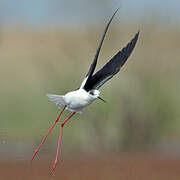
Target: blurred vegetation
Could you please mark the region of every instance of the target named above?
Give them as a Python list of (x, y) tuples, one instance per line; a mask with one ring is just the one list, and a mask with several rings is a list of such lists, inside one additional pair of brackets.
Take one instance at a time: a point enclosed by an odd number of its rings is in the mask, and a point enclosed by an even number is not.
[[(155, 23), (149, 24), (145, 23), (144, 27), (140, 28), (141, 32), (137, 45), (133, 53), (119, 74), (101, 88), (101, 96), (108, 102), (105, 104), (97, 100), (90, 106), (85, 109), (86, 113), (83, 115), (76, 115), (64, 130), (63, 140), (66, 147), (72, 151), (76, 149), (84, 151), (92, 151), (96, 150), (111, 151), (129, 151), (141, 148), (152, 148), (158, 143), (160, 144), (179, 141), (180, 135), (180, 110), (180, 85), (179, 81), (180, 73), (179, 49), (180, 45), (180, 28), (159, 26)], [(63, 94), (74, 89), (78, 88), (88, 69), (92, 61), (102, 32), (104, 27), (88, 28), (86, 32), (79, 29), (63, 29), (55, 30), (45, 29), (37, 31), (29, 30), (21, 28), (0, 31), (0, 78), (1, 86), (0, 91), (1, 95), (0, 108), (0, 113), (1, 141), (16, 142), (25, 141), (31, 143), (38, 144), (58, 114), (57, 108), (45, 97), (46, 93)], [(138, 30), (136, 25), (130, 26), (122, 23), (118, 26), (112, 25), (103, 45), (99, 60), (97, 69), (101, 68), (117, 51), (127, 44)], [(57, 127), (47, 141), (49, 143), (56, 143), (59, 127)], [(63, 119), (68, 116), (69, 112), (67, 112), (63, 115)]]

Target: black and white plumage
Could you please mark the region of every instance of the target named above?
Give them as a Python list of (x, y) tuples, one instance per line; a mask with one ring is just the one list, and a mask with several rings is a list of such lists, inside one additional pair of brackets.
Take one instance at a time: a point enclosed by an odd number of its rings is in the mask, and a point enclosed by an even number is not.
[(132, 52), (136, 44), (139, 34), (139, 32), (135, 35), (133, 39), (120, 51), (101, 69), (93, 75), (97, 62), (100, 51), (107, 31), (112, 20), (118, 10), (117, 9), (109, 21), (104, 31), (99, 45), (93, 62), (90, 67), (88, 72), (85, 78), (82, 82), (80, 88), (74, 91), (68, 92), (67, 94), (63, 95), (57, 95), (49, 94), (47, 95), (52, 102), (56, 104), (58, 108), (62, 108), (62, 110), (51, 127), (46, 135), (43, 139), (41, 143), (35, 151), (32, 156), (31, 161), (32, 161), (38, 152), (40, 148), (43, 144), (47, 137), (54, 127), (58, 121), (61, 115), (64, 111), (66, 109), (73, 112), (68, 118), (61, 123), (61, 124), (58, 143), (56, 154), (56, 158), (53, 164), (52, 172), (53, 172), (57, 164), (60, 145), (61, 144), (62, 130), (64, 126), (75, 113), (83, 113), (82, 109), (90, 104), (95, 100), (98, 98), (103, 101), (105, 101), (98, 95), (100, 95), (99, 88), (116, 74), (117, 74), (128, 58)]
[(93, 75), (95, 68), (97, 64), (98, 57), (104, 40), (106, 33), (113, 18), (117, 12), (118, 11), (117, 9), (109, 21), (104, 31), (99, 45), (93, 62), (90, 67), (88, 72), (85, 78), (82, 82), (80, 88), (74, 91), (72, 91), (62, 96), (60, 95), (55, 95), (49, 94), (47, 95), (52, 102), (56, 103), (56, 105), (60, 108), (64, 107), (66, 104), (66, 109), (73, 112), (83, 113), (82, 109), (93, 102), (94, 100), (98, 98), (102, 100), (104, 100), (98, 95), (100, 95), (99, 88), (116, 74), (117, 74), (128, 58), (132, 52), (136, 44), (139, 34), (139, 32), (135, 35), (133, 39), (120, 51), (101, 69)]

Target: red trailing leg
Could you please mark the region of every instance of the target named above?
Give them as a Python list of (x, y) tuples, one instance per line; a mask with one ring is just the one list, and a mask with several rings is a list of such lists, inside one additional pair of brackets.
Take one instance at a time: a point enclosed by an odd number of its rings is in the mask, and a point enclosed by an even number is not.
[(59, 151), (62, 137), (62, 132), (63, 128), (67, 121), (68, 122), (70, 119), (76, 112), (73, 112), (66, 120), (62, 122), (60, 129), (59, 137), (58, 142), (57, 148), (55, 162), (54, 160), (53, 167), (51, 173), (53, 173), (56, 167), (58, 160)]
[(57, 118), (56, 119), (52, 126), (51, 127), (46, 135), (43, 139), (41, 143), (35, 151), (32, 156), (31, 161), (32, 162), (39, 150), (43, 144), (47, 137), (50, 133), (58, 121), (60, 117), (64, 111), (66, 107), (65, 105), (64, 107)]

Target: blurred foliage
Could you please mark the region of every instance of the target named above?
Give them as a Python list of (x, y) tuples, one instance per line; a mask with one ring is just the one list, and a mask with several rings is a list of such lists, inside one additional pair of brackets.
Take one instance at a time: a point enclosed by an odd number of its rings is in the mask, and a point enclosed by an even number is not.
[[(180, 44), (180, 30), (176, 27), (166, 28), (145, 23), (147, 25), (141, 28), (140, 36), (136, 47), (133, 53), (119, 74), (101, 88), (101, 96), (107, 101), (106, 105), (98, 100), (85, 109), (86, 114), (82, 115), (76, 115), (64, 130), (64, 145), (69, 147), (70, 151), (77, 149), (84, 151), (98, 150), (117, 151), (123, 150), (128, 151), (140, 148), (151, 148), (158, 143), (167, 143), (173, 141), (178, 141), (180, 134), (180, 123), (179, 119), (180, 115), (179, 109), (180, 105), (180, 86), (179, 82), (180, 72), (179, 50)], [(58, 114), (57, 108), (45, 97), (46, 93), (63, 94), (74, 89), (78, 88), (88, 69), (94, 56), (103, 27), (94, 27), (85, 32), (78, 29), (70, 29), (52, 30), (46, 29), (38, 31), (32, 31), (24, 29), (1, 30), (0, 35), (0, 80), (1, 84), (0, 119), (1, 135), (0, 140), (13, 141), (23, 141), (39, 143), (47, 130)], [(100, 56), (97, 69), (107, 62), (117, 51), (128, 43), (137, 31), (136, 26), (130, 26), (121, 23), (120, 27), (113, 25), (106, 38)], [(56, 142), (59, 129), (57, 126), (56, 129), (46, 142)], [(63, 118), (68, 116), (70, 112), (66, 112), (63, 116)]]

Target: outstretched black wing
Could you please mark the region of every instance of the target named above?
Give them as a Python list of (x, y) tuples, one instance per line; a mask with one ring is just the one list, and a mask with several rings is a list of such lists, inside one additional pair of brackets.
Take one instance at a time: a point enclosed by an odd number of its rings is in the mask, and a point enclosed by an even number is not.
[(85, 90), (88, 91), (92, 89), (98, 89), (107, 81), (112, 78), (115, 74), (119, 72), (120, 69), (124, 64), (132, 52), (136, 44), (139, 35), (139, 31), (134, 37), (127, 45), (126, 47), (125, 47), (114, 56), (105, 66), (94, 75), (91, 77), (89, 79), (86, 83), (84, 87)]
[(102, 35), (102, 37), (99, 45), (96, 52), (93, 62), (90, 67), (85, 79), (83, 81), (81, 85), (81, 87), (82, 89), (87, 82), (88, 84), (88, 82), (91, 78), (95, 69), (97, 62), (99, 54), (100, 51), (105, 37), (107, 31), (112, 20), (119, 9), (119, 7), (114, 13), (108, 23)]

